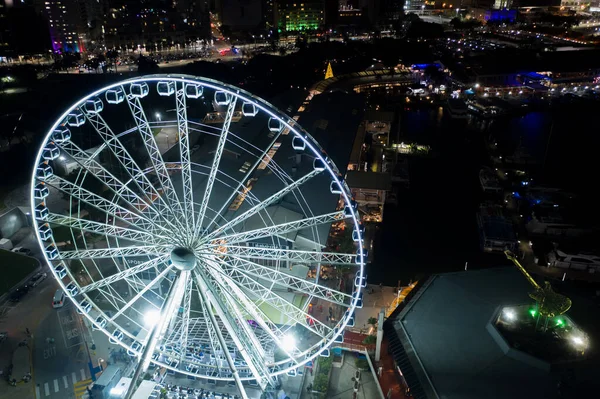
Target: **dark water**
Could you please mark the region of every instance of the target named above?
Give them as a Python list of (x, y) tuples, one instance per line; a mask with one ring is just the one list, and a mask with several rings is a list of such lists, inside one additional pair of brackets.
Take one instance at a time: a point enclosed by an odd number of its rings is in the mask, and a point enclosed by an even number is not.
[(577, 192), (590, 203), (586, 209), (592, 219), (598, 217), (591, 193), (598, 191), (595, 186), (598, 175), (597, 155), (600, 144), (600, 132), (595, 121), (593, 109), (570, 109), (559, 112), (555, 111), (537, 112), (485, 123), (458, 121), (444, 117), (440, 110), (404, 110), (401, 120), (401, 139), (430, 144), (434, 154), (426, 158), (413, 158), (409, 160), (411, 188), (400, 192), (397, 206), (386, 205), (383, 224), (379, 227), (374, 247), (374, 259), (368, 270), (369, 282), (395, 285), (399, 279), (404, 283), (423, 274), (464, 270), (465, 262), (469, 262), (469, 269), (508, 264), (503, 256), (481, 253), (479, 246), (476, 211), (483, 198), (477, 175), (482, 165), (491, 165), (489, 142), (498, 142), (497, 154), (511, 155), (520, 147), (538, 161), (540, 165), (530, 168), (536, 182), (560, 187)]

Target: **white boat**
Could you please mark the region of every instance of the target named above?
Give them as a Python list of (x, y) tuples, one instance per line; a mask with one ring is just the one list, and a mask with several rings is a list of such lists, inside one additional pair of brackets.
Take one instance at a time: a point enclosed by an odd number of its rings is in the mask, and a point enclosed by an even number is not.
[(482, 188), (484, 192), (489, 193), (500, 193), (502, 189), (500, 185), (499, 181), (497, 177), (492, 170), (486, 168), (482, 168), (479, 173), (479, 180)]
[(454, 119), (468, 119), (469, 117), (468, 109), (466, 104), (463, 100), (459, 99), (449, 99), (445, 108), (446, 112)]

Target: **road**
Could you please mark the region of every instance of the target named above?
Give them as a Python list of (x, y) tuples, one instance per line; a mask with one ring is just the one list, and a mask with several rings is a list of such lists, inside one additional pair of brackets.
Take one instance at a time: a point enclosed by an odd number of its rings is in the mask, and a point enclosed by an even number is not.
[[(12, 353), (20, 341), (27, 340), (26, 327), (32, 332), (33, 336), (29, 341), (33, 363), (32, 382), (20, 384), (16, 387), (9, 386), (4, 379), (0, 383), (0, 399), (29, 399), (33, 398), (64, 399), (75, 399), (74, 384), (81, 385), (81, 381), (90, 378), (87, 354), (77, 316), (70, 303), (60, 310), (52, 309), (52, 298), (59, 285), (50, 277), (36, 287), (18, 304), (6, 304), (1, 306), (0, 331), (7, 331), (10, 337), (0, 345), (0, 367), (5, 373), (11, 362)], [(49, 337), (54, 338), (54, 344), (45, 341)], [(83, 391), (79, 385), (78, 390)]]
[(82, 383), (90, 383), (89, 357), (82, 329), (80, 325), (79, 317), (70, 301), (67, 301), (65, 307), (48, 312), (41, 321), (35, 332), (35, 350), (33, 355), (35, 370), (36, 398), (60, 399), (75, 398), (74, 387), (80, 387)]

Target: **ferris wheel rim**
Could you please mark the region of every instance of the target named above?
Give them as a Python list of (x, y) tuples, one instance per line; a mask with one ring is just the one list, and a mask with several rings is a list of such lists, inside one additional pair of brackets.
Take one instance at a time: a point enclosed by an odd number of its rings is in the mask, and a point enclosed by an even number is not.
[[(65, 120), (72, 111), (85, 102), (98, 96), (113, 88), (133, 83), (146, 82), (173, 81), (184, 83), (195, 83), (214, 90), (225, 90), (238, 98), (255, 103), (265, 113), (280, 120), (291, 133), (303, 140), (312, 153), (321, 159), (329, 175), (339, 186), (344, 188), (341, 194), (346, 202), (351, 202), (346, 184), (338, 178), (339, 172), (334, 163), (321, 155), (324, 151), (315, 139), (298, 124), (281, 111), (261, 98), (234, 86), (206, 78), (187, 75), (149, 75), (116, 82), (93, 92), (73, 103), (56, 121), (49, 130), (36, 156), (36, 165), (41, 161), (45, 145), (51, 140), (52, 134)], [(334, 340), (343, 333), (349, 321), (349, 317), (343, 317), (339, 331), (328, 337), (327, 342), (316, 351), (308, 349), (303, 353), (305, 359), (295, 365), (272, 372), (270, 375), (275, 376), (294, 370), (305, 365), (319, 356), (327, 349), (334, 346)], [(51, 266), (51, 272), (61, 287), (77, 308), (81, 311), (81, 303), (75, 300), (66, 285)], [(218, 376), (203, 376), (163, 364), (166, 368), (185, 374), (202, 378), (231, 381), (231, 378), (222, 378)], [(35, 216), (33, 220), (39, 244), (45, 259), (49, 265), (53, 265), (47, 255), (43, 243), (38, 233), (39, 223)], [(360, 261), (357, 265), (361, 279), (364, 275), (364, 258), (362, 254), (363, 242), (360, 234), (358, 244), (361, 252)], [(32, 174), (31, 203), (32, 211), (36, 206), (36, 200), (34, 194), (35, 183), (39, 181), (36, 175), (36, 167)], [(354, 312), (358, 301), (358, 296), (350, 301), (349, 311)], [(357, 216), (354, 211), (351, 217), (357, 230), (359, 225)], [(91, 316), (87, 313), (82, 313), (90, 323), (95, 323)], [(120, 340), (119, 345), (128, 349), (133, 348)], [(102, 327), (100, 330), (110, 338), (110, 332)], [(278, 363), (286, 363), (293, 359), (286, 359)], [(255, 378), (251, 377), (241, 379), (250, 381)], [(357, 289), (357, 294), (362, 291), (360, 285)], [(69, 276), (71, 281), (77, 281), (73, 276)], [(160, 362), (152, 360), (153, 363), (159, 364)], [(86, 296), (94, 304), (96, 302)], [(121, 328), (127, 335), (128, 331)], [(133, 339), (136, 337), (128, 336)]]

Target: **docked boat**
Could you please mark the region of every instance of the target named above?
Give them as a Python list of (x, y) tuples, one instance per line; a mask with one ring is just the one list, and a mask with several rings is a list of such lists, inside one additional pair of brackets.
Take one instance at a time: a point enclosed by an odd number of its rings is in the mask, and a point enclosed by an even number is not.
[(494, 172), (488, 168), (482, 168), (479, 173), (479, 180), (482, 188), (484, 192), (489, 193), (500, 193), (502, 189), (498, 179)]
[(468, 108), (464, 100), (459, 99), (455, 99), (451, 98), (453, 99), (449, 99), (445, 108), (446, 112), (454, 119), (465, 119), (469, 118)]

